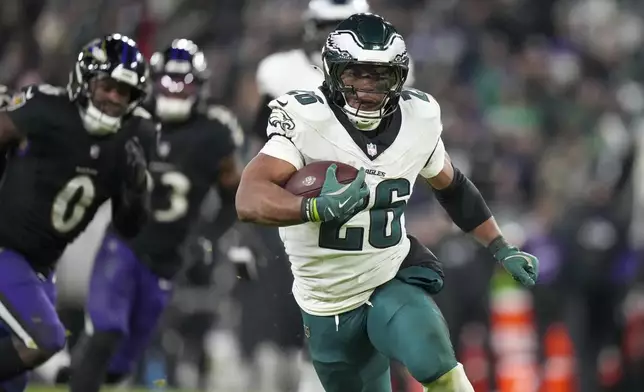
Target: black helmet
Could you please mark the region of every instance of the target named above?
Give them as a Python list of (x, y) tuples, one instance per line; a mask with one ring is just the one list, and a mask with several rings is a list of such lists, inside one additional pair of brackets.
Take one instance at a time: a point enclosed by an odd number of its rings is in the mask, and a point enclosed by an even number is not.
[[(119, 34), (112, 34), (92, 41), (85, 46), (78, 55), (74, 68), (70, 74), (68, 89), (70, 99), (77, 102), (81, 108), (84, 124), (89, 132), (103, 134), (116, 132), (120, 127), (122, 118), (130, 114), (144, 100), (149, 89), (149, 70), (147, 62), (134, 41), (126, 36)], [(93, 102), (93, 93), (90, 87), (90, 81), (95, 78), (100, 79), (111, 79), (122, 85), (129, 87), (129, 103), (121, 115), (117, 116), (110, 115), (100, 110)]]
[[(379, 16), (372, 14), (355, 14), (340, 23), (328, 37), (322, 55), (325, 83), (331, 102), (339, 106), (359, 129), (373, 129), (373, 125), (397, 110), (399, 98), (409, 70), (409, 59), (404, 40), (392, 25)], [(369, 110), (359, 107), (353, 107), (347, 103), (348, 94), (355, 96), (362, 91), (354, 85), (347, 85), (343, 80), (343, 75), (355, 69), (359, 74), (368, 69), (378, 72), (371, 77), (376, 77), (378, 81), (377, 91), (369, 91), (368, 93), (382, 94), (383, 98), (377, 107)]]
[(161, 120), (183, 120), (189, 117), (197, 103), (206, 99), (208, 95), (207, 82), (210, 76), (205, 55), (195, 43), (186, 39), (176, 39), (165, 50), (154, 53), (150, 61), (155, 87), (155, 113)]

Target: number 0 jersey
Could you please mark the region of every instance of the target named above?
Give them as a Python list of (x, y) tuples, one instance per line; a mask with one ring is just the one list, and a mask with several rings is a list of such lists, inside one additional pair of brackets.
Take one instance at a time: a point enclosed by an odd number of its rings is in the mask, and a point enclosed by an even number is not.
[[(335, 315), (352, 310), (367, 302), (374, 289), (393, 278), (411, 248), (405, 229), (404, 210), (418, 175), (431, 179), (444, 167), (445, 151), (441, 137), (442, 127), (439, 105), (431, 96), (418, 90), (403, 90), (399, 110), (384, 120), (375, 137), (354, 128), (346, 117), (335, 105), (329, 104), (321, 91), (294, 91), (278, 98), (269, 104), (272, 109), (267, 130), (269, 140), (260, 152), (287, 161), (298, 169), (314, 161), (331, 160), (366, 169), (366, 182), (370, 189), (369, 204), (346, 222), (306, 223), (300, 225), (280, 228), (280, 234), (291, 263), (294, 277), (293, 294), (300, 307), (308, 313), (321, 316)], [(315, 178), (322, 183), (325, 178)]]
[(47, 85), (29, 87), (13, 96), (5, 111), (24, 138), (23, 142), (10, 151), (0, 188), (0, 248), (5, 247), (21, 253), (37, 268), (51, 268), (69, 243), (84, 230), (102, 203), (120, 192), (126, 167), (125, 142), (136, 135), (143, 146), (149, 147), (156, 142), (156, 130), (149, 113), (141, 109), (124, 122), (123, 127), (117, 134), (101, 137), (92, 136), (84, 128), (77, 105), (68, 99), (66, 90)]

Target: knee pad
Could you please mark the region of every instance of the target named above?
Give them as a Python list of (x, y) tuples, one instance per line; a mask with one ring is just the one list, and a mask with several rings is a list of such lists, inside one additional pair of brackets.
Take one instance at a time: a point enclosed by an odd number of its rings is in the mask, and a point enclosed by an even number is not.
[(452, 369), (434, 381), (429, 383), (423, 383), (426, 392), (475, 392), (465, 373), (463, 366), (459, 363)]

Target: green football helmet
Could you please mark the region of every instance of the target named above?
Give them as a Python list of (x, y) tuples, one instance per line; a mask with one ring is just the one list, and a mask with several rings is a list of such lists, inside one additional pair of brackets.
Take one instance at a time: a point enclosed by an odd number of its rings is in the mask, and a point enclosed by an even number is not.
[(407, 78), (409, 67), (409, 59), (404, 40), (392, 25), (378, 15), (364, 13), (353, 15), (339, 24), (335, 30), (328, 36), (322, 55), (325, 84), (331, 102), (341, 108), (359, 130), (374, 130), (383, 118), (392, 114), (398, 109), (398, 103), (403, 86)]

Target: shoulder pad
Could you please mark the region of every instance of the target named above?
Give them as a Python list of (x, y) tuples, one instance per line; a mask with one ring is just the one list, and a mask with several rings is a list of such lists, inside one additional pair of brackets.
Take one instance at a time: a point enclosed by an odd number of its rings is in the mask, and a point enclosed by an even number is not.
[(281, 109), (294, 117), (310, 125), (327, 120), (333, 115), (324, 96), (321, 91), (314, 91), (294, 90), (275, 99), (268, 104), (271, 109)]
[(43, 99), (54, 98), (61, 98), (68, 99), (67, 91), (65, 88), (53, 86), (48, 84), (42, 84), (40, 85), (33, 85), (27, 86), (11, 95), (4, 109), (7, 111), (14, 111), (23, 107), (29, 102), (35, 101), (39, 101)]
[(237, 118), (233, 112), (226, 107), (221, 105), (209, 105), (206, 109), (206, 117), (210, 120), (217, 121), (223, 125), (229, 132), (235, 146), (239, 147), (243, 145), (244, 141), (244, 132)]
[(42, 94), (44, 95), (55, 96), (68, 96), (68, 92), (66, 88), (51, 85), (47, 84), (39, 84), (41, 85), (37, 85), (37, 91)]
[(430, 119), (431, 118), (440, 117), (441, 113), (440, 106), (433, 96), (417, 89), (406, 87), (401, 93), (399, 104), (400, 104), (401, 109), (417, 117)]

